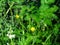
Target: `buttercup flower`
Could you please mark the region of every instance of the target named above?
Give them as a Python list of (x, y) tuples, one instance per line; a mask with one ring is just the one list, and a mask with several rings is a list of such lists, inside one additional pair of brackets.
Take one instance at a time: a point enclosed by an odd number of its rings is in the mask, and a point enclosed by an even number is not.
[(18, 19), (19, 17), (19, 15), (14, 16)]
[(30, 31), (31, 30), (33, 33), (35, 31), (35, 27), (31, 27)]

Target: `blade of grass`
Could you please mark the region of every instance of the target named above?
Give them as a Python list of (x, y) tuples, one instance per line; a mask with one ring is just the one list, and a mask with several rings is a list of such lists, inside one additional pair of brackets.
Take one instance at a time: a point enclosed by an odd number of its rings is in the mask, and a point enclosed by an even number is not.
[(6, 14), (4, 16), (5, 18), (6, 16), (14, 4), (14, 1), (10, 6), (6, 12)]

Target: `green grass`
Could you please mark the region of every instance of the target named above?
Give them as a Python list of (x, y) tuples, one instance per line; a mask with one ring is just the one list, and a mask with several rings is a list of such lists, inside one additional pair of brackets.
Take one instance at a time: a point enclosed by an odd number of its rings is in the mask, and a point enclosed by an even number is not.
[[(59, 33), (60, 24), (59, 21), (60, 21), (56, 14), (55, 14), (59, 8), (58, 6), (54, 5), (54, 4), (55, 0), (39, 0), (38, 4), (37, 1), (32, 1), (26, 0), (28, 1), (22, 0), (0, 0), (0, 45), (60, 45), (59, 40), (60, 31)], [(53, 5), (51, 5), (52, 3)], [(55, 21), (57, 22), (54, 22)]]

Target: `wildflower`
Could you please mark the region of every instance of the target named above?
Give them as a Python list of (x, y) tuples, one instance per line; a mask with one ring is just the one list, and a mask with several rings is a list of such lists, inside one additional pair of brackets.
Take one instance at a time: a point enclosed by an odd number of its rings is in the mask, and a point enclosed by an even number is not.
[(7, 34), (7, 35), (9, 38), (10, 39), (15, 38), (15, 34), (12, 34), (13, 30), (9, 30)]
[(35, 31), (35, 27), (31, 27), (30, 31), (31, 30), (33, 33)]
[(14, 16), (18, 19), (19, 17), (19, 15)]
[(10, 39), (15, 38), (15, 34), (7, 34), (7, 35), (9, 38)]

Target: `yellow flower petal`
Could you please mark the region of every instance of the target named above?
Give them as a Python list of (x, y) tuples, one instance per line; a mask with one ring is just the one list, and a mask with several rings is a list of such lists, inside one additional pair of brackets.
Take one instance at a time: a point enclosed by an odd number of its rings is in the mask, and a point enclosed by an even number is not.
[(33, 33), (35, 31), (35, 27), (31, 27), (30, 31), (31, 30)]
[(17, 20), (19, 17), (19, 15), (16, 15)]

